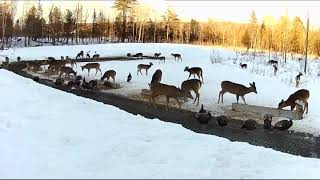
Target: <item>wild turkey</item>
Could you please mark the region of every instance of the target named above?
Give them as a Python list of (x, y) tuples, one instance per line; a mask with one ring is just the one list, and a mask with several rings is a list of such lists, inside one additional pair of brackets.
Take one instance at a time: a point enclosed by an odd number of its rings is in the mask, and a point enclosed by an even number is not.
[(199, 113), (206, 113), (207, 112), (203, 107), (203, 103), (201, 106), (201, 110), (200, 108)]
[(251, 119), (247, 120), (246, 120), (241, 128), (242, 129), (252, 130), (256, 129), (256, 126), (257, 122)]
[(264, 121), (264, 129), (269, 129), (273, 126), (271, 124), (272, 120), (272, 116), (266, 115)]
[(212, 115), (209, 113), (198, 113), (193, 116), (197, 119), (200, 124), (206, 124), (212, 119)]
[(130, 82), (132, 78), (132, 76), (130, 72), (129, 75), (127, 77), (127, 82)]
[(277, 122), (274, 127), (276, 129), (280, 130), (284, 131), (282, 130), (287, 130), (293, 125), (293, 121), (291, 120), (287, 121), (289, 120), (282, 120), (278, 122)]
[(227, 117), (225, 116), (219, 116), (218, 118), (217, 116), (217, 121), (218, 125), (222, 127), (227, 125), (228, 124), (227, 119)]

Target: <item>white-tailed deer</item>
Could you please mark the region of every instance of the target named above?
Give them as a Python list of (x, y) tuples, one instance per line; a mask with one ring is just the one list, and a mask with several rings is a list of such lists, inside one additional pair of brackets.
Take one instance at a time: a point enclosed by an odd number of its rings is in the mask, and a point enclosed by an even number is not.
[(159, 63), (162, 61), (165, 63), (166, 58), (164, 56), (160, 56), (162, 57), (159, 57)]
[(306, 111), (306, 115), (308, 112), (308, 101), (307, 103), (309, 96), (309, 91), (305, 89), (301, 89), (290, 95), (289, 97), (285, 102), (282, 98), (282, 100), (278, 105), (278, 109), (283, 109), (285, 107), (290, 106), (293, 111), (297, 104), (296, 101), (299, 100), (303, 102), (304, 104), (304, 108), (302, 114)]
[(252, 84), (250, 82), (250, 87), (245, 87), (244, 85), (231, 82), (232, 81), (224, 81), (221, 83), (221, 87), (222, 89), (219, 93), (218, 105), (220, 102), (220, 96), (221, 98), (221, 103), (223, 103), (223, 95), (227, 92), (231, 93), (236, 95), (237, 102), (237, 104), (239, 100), (239, 96), (241, 97), (245, 104), (246, 104), (246, 102), (244, 96), (245, 95), (249, 93), (253, 92), (257, 94), (256, 86), (254, 81)]
[(82, 66), (81, 67), (83, 72), (84, 69), (88, 69), (88, 75), (89, 77), (90, 69), (96, 69), (96, 75), (99, 70), (102, 76), (101, 68), (100, 70), (100, 64), (98, 63), (87, 63), (86, 65)]
[(162, 54), (160, 53), (155, 53), (154, 56), (156, 57), (158, 57)]
[(189, 75), (188, 80), (193, 73), (195, 79), (195, 74), (197, 74), (197, 75), (200, 80), (200, 76), (202, 80), (203, 83), (203, 75), (202, 71), (203, 72), (201, 68), (199, 67), (195, 67), (189, 68), (187, 65), (187, 68), (186, 66), (184, 70), (185, 72), (188, 71), (189, 73)]
[(63, 74), (66, 74), (68, 77), (71, 73), (72, 74), (75, 76), (77, 75), (77, 71), (76, 73), (72, 68), (68, 67), (64, 66), (66, 67), (61, 67), (60, 70), (60, 75), (59, 73), (60, 78)]
[(178, 59), (179, 61), (179, 58), (182, 62), (182, 59), (181, 54), (176, 54), (172, 53), (171, 55), (173, 56), (175, 60)]
[(149, 68), (150, 69), (153, 64), (151, 61), (149, 65), (145, 64), (139, 64), (137, 67), (137, 76), (139, 71), (141, 75), (142, 75), (142, 74), (141, 70), (144, 69), (146, 70), (146, 76)]
[(93, 60), (95, 60), (99, 61), (100, 59), (100, 55), (99, 54), (95, 54), (92, 56)]
[(127, 77), (127, 82), (130, 82), (132, 78), (132, 76), (130, 72), (129, 71), (129, 75)]
[(300, 81), (301, 76), (303, 76), (303, 75), (300, 71), (299, 73), (296, 77), (295, 79), (296, 81), (296, 87), (298, 88)]
[(239, 64), (242, 69), (247, 69), (247, 64), (243, 64), (241, 63)]
[(17, 58), (17, 62), (20, 62), (21, 61), (21, 57), (19, 55)]
[(66, 58), (66, 62), (71, 65), (72, 69), (75, 65), (77, 68), (77, 65), (76, 60), (74, 60), (70, 59), (67, 55)]
[(80, 58), (80, 55), (82, 59), (83, 57), (84, 52), (82, 51), (81, 51), (77, 54), (76, 59)]
[(64, 60), (64, 56), (61, 56), (61, 60), (63, 61)]
[(48, 59), (47, 57), (48, 61), (53, 61), (57, 60), (53, 57), (48, 57)]
[(174, 98), (178, 104), (178, 105), (181, 110), (181, 104), (178, 98), (181, 97), (187, 97), (192, 99), (193, 98), (190, 92), (182, 90), (181, 89), (174, 86), (164, 84), (160, 83), (157, 83), (151, 86), (149, 83), (150, 89), (150, 90), (149, 107), (151, 106), (151, 103), (154, 103), (155, 97), (159, 96), (160, 95), (165, 95), (166, 97), (166, 110), (168, 110), (169, 98)]
[(159, 69), (157, 69), (154, 74), (153, 73), (152, 79), (150, 83), (152, 85), (153, 84), (160, 83), (160, 82), (162, 78), (162, 71)]
[(116, 71), (112, 70), (109, 70), (105, 72), (103, 76), (102, 76), (100, 80), (102, 80), (100, 81), (104, 80), (106, 77), (108, 82), (110, 77), (114, 80), (112, 81), (115, 82)]
[(89, 50), (86, 54), (87, 58), (90, 59), (90, 53), (89, 55), (90, 51)]
[(181, 90), (184, 90), (190, 92), (192, 89), (196, 95), (196, 98), (195, 98), (193, 103), (195, 103), (197, 99), (197, 107), (199, 104), (199, 100), (200, 96), (199, 89), (200, 89), (202, 84), (200, 80), (196, 79), (192, 79), (184, 81), (183, 81), (181, 85)]
[(143, 53), (138, 53), (134, 55), (136, 56), (134, 57), (141, 58), (142, 60), (143, 56)]

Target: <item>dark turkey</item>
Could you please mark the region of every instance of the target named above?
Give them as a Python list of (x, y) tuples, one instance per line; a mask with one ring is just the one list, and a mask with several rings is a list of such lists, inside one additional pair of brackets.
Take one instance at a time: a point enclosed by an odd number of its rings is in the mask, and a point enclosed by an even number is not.
[(282, 131), (287, 130), (293, 125), (293, 121), (291, 120), (287, 121), (289, 120), (282, 120), (278, 122), (277, 122), (274, 127), (275, 129), (282, 130)]
[(195, 113), (195, 118), (197, 119), (200, 124), (208, 124), (208, 122), (212, 119), (212, 115), (209, 113), (197, 113), (196, 115)]
[(246, 120), (241, 128), (241, 129), (252, 130), (256, 129), (256, 126), (257, 122), (251, 119), (247, 120)]

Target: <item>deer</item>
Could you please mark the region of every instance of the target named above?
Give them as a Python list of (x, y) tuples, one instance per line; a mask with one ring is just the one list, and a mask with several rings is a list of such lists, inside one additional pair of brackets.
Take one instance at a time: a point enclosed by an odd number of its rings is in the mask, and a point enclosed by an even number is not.
[(303, 75), (300, 71), (299, 73), (296, 77), (295, 79), (296, 81), (296, 87), (298, 88), (300, 81), (301, 76), (303, 76)]
[(198, 77), (200, 80), (200, 76), (202, 80), (203, 83), (203, 75), (202, 75), (203, 73), (202, 68), (198, 67), (195, 67), (189, 68), (187, 65), (184, 70), (184, 72), (188, 71), (189, 73), (189, 75), (188, 80), (193, 73), (195, 79), (195, 75), (196, 73)]
[(149, 68), (150, 69), (153, 64), (151, 61), (149, 65), (145, 64), (139, 64), (137, 67), (137, 76), (139, 71), (141, 75), (142, 75), (142, 74), (141, 70), (144, 69), (146, 70), (146, 76)]
[(78, 67), (77, 66), (76, 60), (74, 60), (70, 59), (67, 55), (66, 58), (65, 58), (67, 63), (71, 65), (72, 69), (74, 66)]
[(174, 86), (169, 85), (160, 83), (156, 83), (151, 86), (151, 84), (149, 84), (150, 88), (149, 107), (154, 103), (156, 97), (160, 95), (165, 95), (166, 97), (166, 110), (168, 110), (169, 99), (172, 98), (174, 98), (178, 104), (180, 111), (181, 109), (181, 104), (178, 98), (181, 97), (187, 97), (193, 99), (193, 98), (190, 92), (183, 90)]
[(102, 76), (100, 80), (102, 80), (100, 81), (104, 80), (106, 77), (108, 82), (110, 77), (113, 79), (113, 84), (115, 81), (116, 71), (112, 70), (109, 70), (105, 72), (103, 76)]
[(275, 65), (273, 65), (274, 71), (274, 72), (275, 77), (278, 70), (278, 67)]
[(86, 54), (87, 58), (90, 59), (90, 53), (89, 55), (90, 51), (89, 50)]
[(132, 78), (132, 76), (130, 72), (129, 73), (127, 77), (127, 82), (130, 82)]
[(251, 83), (249, 83), (250, 87), (247, 87), (241, 84), (239, 84), (229, 81), (222, 81), (221, 86), (222, 90), (219, 92), (219, 96), (218, 103), (219, 105), (220, 99), (221, 96), (221, 103), (223, 103), (223, 95), (227, 92), (231, 93), (236, 95), (237, 102), (237, 104), (239, 100), (239, 96), (241, 97), (245, 104), (246, 104), (246, 102), (244, 96), (245, 95), (249, 93), (253, 92), (256, 94), (257, 94), (256, 85), (255, 87), (255, 82)]
[(159, 63), (162, 61), (165, 63), (166, 58), (164, 56), (160, 56), (162, 57), (159, 57)]
[(173, 56), (175, 60), (178, 59), (179, 61), (179, 58), (182, 62), (181, 54), (177, 54), (173, 53), (171, 55)]
[(31, 70), (36, 71), (40, 71), (41, 70), (41, 66), (37, 61), (33, 61), (33, 63), (31, 60), (30, 62), (26, 62), (26, 66), (28, 71)]
[(81, 55), (81, 58), (83, 58), (84, 52), (82, 50), (77, 54), (76, 59), (80, 58)]
[(247, 64), (243, 64), (241, 63), (239, 64), (242, 69), (247, 69)]
[(160, 83), (160, 82), (162, 78), (162, 71), (159, 69), (157, 69), (154, 74), (153, 73), (152, 79), (150, 83), (150, 85), (157, 84), (155, 83)]
[(278, 65), (278, 61), (274, 60), (270, 60), (269, 62), (268, 60), (268, 64), (274, 65)]
[(283, 109), (285, 107), (290, 106), (291, 108), (291, 112), (295, 108), (297, 104), (296, 101), (299, 100), (303, 102), (304, 104), (304, 108), (302, 114), (306, 111), (306, 115), (308, 112), (308, 102), (307, 102), (309, 98), (310, 94), (308, 90), (304, 89), (301, 89), (290, 95), (286, 101), (285, 102), (283, 98), (281, 101), (278, 105), (278, 109)]
[(99, 70), (102, 76), (101, 68), (100, 70), (100, 64), (98, 63), (87, 63), (86, 65), (82, 66), (81, 67), (83, 72), (84, 69), (88, 69), (88, 75), (89, 77), (90, 69), (96, 69), (96, 75)]
[(100, 59), (100, 55), (99, 54), (95, 54), (92, 56), (93, 60), (95, 60), (99, 61)]
[(19, 55), (17, 58), (17, 62), (20, 62), (21, 61), (21, 57)]
[(63, 61), (64, 60), (64, 56), (61, 56), (61, 60)]
[(197, 106), (199, 105), (199, 101), (200, 97), (199, 89), (201, 88), (202, 82), (200, 80), (196, 79), (192, 79), (184, 81), (183, 81), (181, 85), (181, 90), (184, 90), (190, 92), (191, 90), (196, 94), (196, 98), (195, 98), (193, 103), (195, 103), (197, 100)]
[(154, 56), (156, 57), (158, 57), (162, 54), (160, 53), (155, 53)]
[(48, 57), (47, 60), (50, 61), (54, 61), (57, 60), (53, 57)]
[(134, 55), (136, 56), (135, 57), (143, 59), (143, 53), (138, 53)]
[(61, 67), (60, 69), (60, 73), (59, 76), (60, 78), (63, 74), (67, 74), (65, 75), (70, 76), (70, 74), (74, 74), (72, 75), (77, 76), (77, 72), (75, 72), (72, 68), (64, 66), (65, 67)]

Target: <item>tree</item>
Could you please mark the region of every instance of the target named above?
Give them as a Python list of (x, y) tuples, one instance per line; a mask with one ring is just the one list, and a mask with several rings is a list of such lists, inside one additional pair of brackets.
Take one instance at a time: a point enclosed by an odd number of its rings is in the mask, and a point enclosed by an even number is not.
[(135, 0), (116, 0), (114, 1), (114, 5), (113, 7), (119, 11), (120, 13), (121, 11), (122, 28), (122, 30), (121, 41), (124, 42), (126, 37), (126, 29), (127, 15), (129, 10), (135, 5), (137, 1)]
[(169, 7), (163, 16), (162, 16), (165, 23), (166, 35), (166, 41), (168, 44), (169, 40), (169, 36), (170, 34), (172, 38), (173, 36), (173, 31), (179, 21), (178, 16), (174, 10), (170, 8)]
[(253, 10), (250, 16), (250, 20), (249, 31), (248, 33), (250, 34), (250, 48), (256, 48), (257, 36), (258, 23), (257, 20), (256, 15), (254, 10)]
[(196, 20), (192, 19), (191, 18), (190, 27), (190, 37), (189, 35), (190, 39), (190, 42), (193, 43), (198, 40), (199, 36), (199, 24)]
[(305, 40), (304, 36), (305, 34), (304, 26), (302, 21), (299, 17), (295, 17), (293, 21), (291, 29), (289, 35), (289, 39), (291, 47), (291, 51), (298, 53), (302, 53), (303, 52), (303, 48)]
[(69, 38), (72, 38), (72, 42), (73, 40), (73, 34), (75, 26), (75, 17), (73, 15), (72, 11), (68, 9), (67, 8), (64, 18), (64, 22), (65, 20), (64, 24), (63, 29), (64, 27), (64, 34), (66, 38), (66, 43), (69, 44)]

